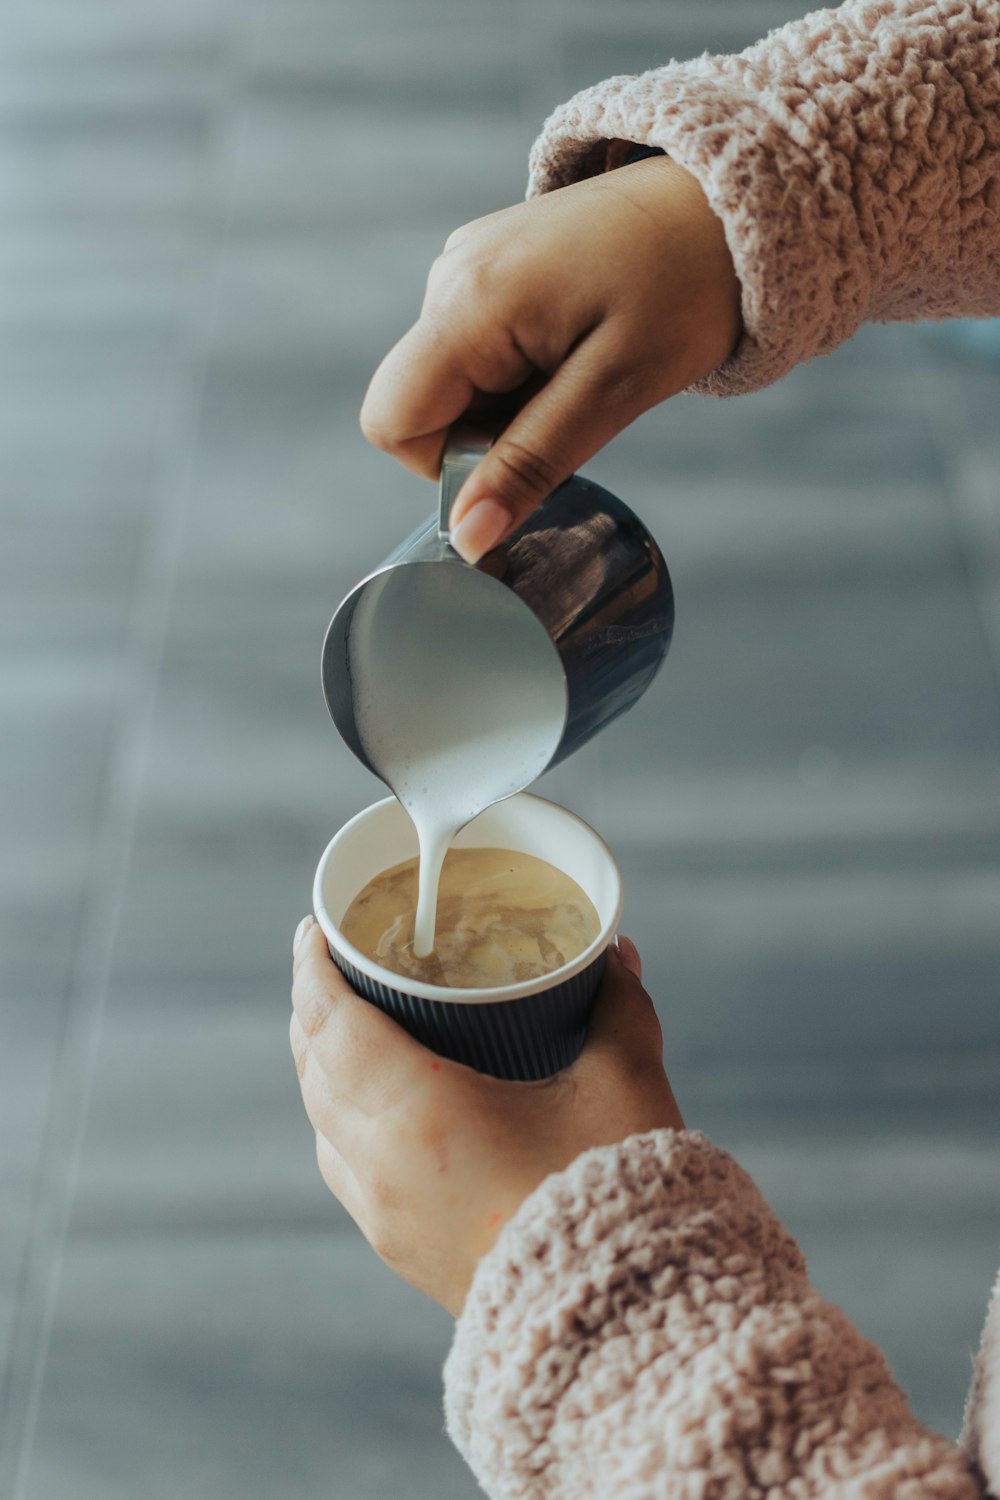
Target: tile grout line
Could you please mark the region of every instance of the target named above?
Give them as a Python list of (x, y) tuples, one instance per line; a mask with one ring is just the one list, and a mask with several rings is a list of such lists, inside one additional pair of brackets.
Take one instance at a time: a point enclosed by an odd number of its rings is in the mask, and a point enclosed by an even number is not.
[[(145, 772), (148, 763), (159, 680), (195, 482), (196, 446), (209, 364), (216, 336), (224, 260), (243, 155), (243, 136), (237, 132), (229, 169), (215, 200), (223, 205), (218, 249), (198, 278), (199, 288), (178, 315), (179, 329), (162, 375), (161, 415), (153, 442), (154, 477), (144, 561), (137, 571), (121, 668), (123, 687), (117, 698), (95, 810), (89, 883), (78, 916), (73, 974), (67, 989), (62, 1033), (52, 1071), (45, 1132), (32, 1225), (29, 1230), (23, 1296), (18, 1309), (1, 1420), (5, 1440), (0, 1448), (0, 1494), (26, 1500), (29, 1472), (95, 1073), (115, 948), (122, 916)], [(249, 46), (236, 46), (217, 119), (224, 131), (230, 109), (260, 49), (266, 7), (261, 3), (247, 29)], [(187, 393), (178, 405), (170, 395), (182, 372)], [(212, 191), (212, 170), (207, 171), (201, 192)]]

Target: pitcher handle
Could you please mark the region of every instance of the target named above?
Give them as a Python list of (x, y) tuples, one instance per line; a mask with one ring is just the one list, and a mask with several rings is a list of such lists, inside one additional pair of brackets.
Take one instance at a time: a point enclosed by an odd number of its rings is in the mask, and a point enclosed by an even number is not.
[(462, 419), (449, 430), (442, 460), (440, 477), (438, 535), (444, 542), (450, 538), (448, 519), (452, 505), (461, 487), (491, 446), (497, 434), (497, 424), (481, 425), (470, 419)]

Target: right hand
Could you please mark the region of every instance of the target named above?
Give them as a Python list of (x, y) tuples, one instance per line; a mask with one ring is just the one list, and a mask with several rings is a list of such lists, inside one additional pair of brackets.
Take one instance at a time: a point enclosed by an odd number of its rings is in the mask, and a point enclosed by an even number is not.
[(580, 465), (644, 411), (711, 372), (731, 354), (741, 331), (740, 290), (722, 227), (693, 175), (664, 156), (635, 163), (500, 211), (455, 231), (432, 268), (419, 320), (383, 360), (370, 384), (360, 418), (368, 439), (426, 478), (437, 477), (448, 427), (471, 408), (482, 407), (502, 393), (516, 411), (510, 423), (464, 485), (451, 512), (452, 542), (468, 561), (477, 561)]

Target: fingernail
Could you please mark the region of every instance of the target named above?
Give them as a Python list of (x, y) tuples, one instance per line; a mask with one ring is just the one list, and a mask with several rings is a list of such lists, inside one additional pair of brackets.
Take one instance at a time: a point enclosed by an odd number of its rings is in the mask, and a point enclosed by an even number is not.
[(617, 946), (621, 960), (626, 969), (641, 981), (642, 977), (642, 967), (641, 958), (635, 945), (629, 938), (619, 934), (617, 938)]
[(293, 939), (293, 957), (297, 952), (303, 939), (315, 921), (311, 915), (307, 915), (301, 920), (296, 929)]
[(511, 527), (512, 519), (510, 512), (502, 505), (492, 499), (484, 499), (475, 503), (450, 534), (451, 545), (465, 561), (473, 564), (494, 547)]

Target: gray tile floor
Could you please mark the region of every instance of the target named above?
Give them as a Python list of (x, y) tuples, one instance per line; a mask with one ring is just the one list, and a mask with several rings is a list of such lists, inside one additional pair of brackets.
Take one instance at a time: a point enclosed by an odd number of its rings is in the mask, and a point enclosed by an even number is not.
[[(9, 1500), (155, 1500), (178, 1496), (472, 1497), (476, 1487), (441, 1435), (439, 1376), (450, 1320), (385, 1272), (318, 1181), (286, 1047), (288, 940), (308, 902), (312, 865), (332, 830), (379, 791), (336, 740), (319, 697), (316, 662), (325, 621), (344, 590), (431, 506), (431, 492), (362, 444), (355, 415), (372, 364), (416, 309), (426, 265), (454, 224), (519, 197), (529, 141), (546, 111), (580, 84), (677, 55), (738, 45), (796, 13), (793, 4), (481, 0), (173, 0), (38, 0), (6, 17), (0, 68), (0, 682), (2, 686), (0, 904), (0, 1497)], [(649, 518), (670, 556), (680, 620), (669, 666), (639, 710), (550, 778), (550, 791), (599, 825), (622, 857), (629, 913), (665, 1023), (671, 1069), (688, 1117), (737, 1151), (804, 1242), (820, 1286), (878, 1339), (925, 1417), (954, 1431), (989, 1281), (1000, 1254), (997, 1081), (1000, 1064), (1000, 540), (998, 371), (953, 360), (924, 329), (866, 330), (847, 348), (756, 397), (721, 404), (681, 398), (622, 436), (590, 469)]]

